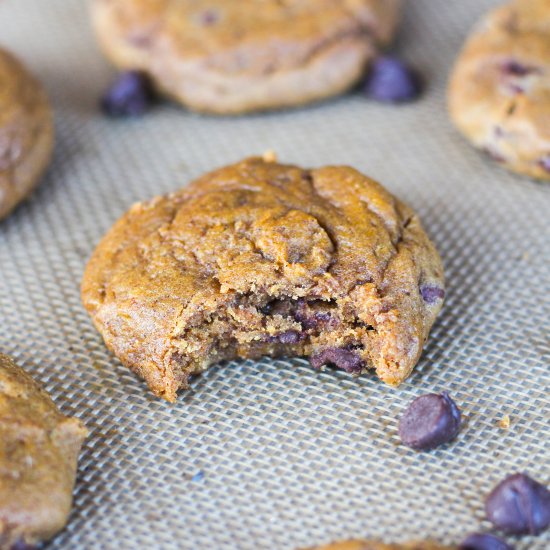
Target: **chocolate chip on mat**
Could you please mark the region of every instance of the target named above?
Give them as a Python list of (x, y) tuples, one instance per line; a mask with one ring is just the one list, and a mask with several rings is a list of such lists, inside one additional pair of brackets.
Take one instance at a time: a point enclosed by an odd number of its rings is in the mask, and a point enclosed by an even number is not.
[(461, 420), (461, 412), (447, 391), (440, 394), (429, 394), (418, 397), (411, 403), (400, 420), (399, 433), (402, 443), (416, 450), (431, 450), (454, 439), (460, 430)]
[(507, 533), (514, 534), (526, 534), (537, 535), (550, 526), (550, 491), (544, 486), (522, 472), (508, 476), (496, 486), (486, 499), (485, 508), (487, 518), (498, 528)]
[(493, 535), (485, 533), (476, 533), (468, 536), (459, 546), (459, 550), (514, 550), (512, 546), (511, 546), (501, 539)]
[(375, 60), (366, 79), (364, 90), (369, 97), (377, 101), (395, 103), (409, 101), (414, 99), (419, 96), (421, 89), (420, 80), (414, 71), (398, 58), (389, 56), (383, 56)]
[(22, 540), (18, 540), (11, 546), (10, 550), (36, 550), (38, 546), (29, 544)]
[(102, 98), (101, 105), (103, 112), (109, 116), (116, 117), (129, 117), (142, 115), (149, 109), (154, 100), (154, 95), (151, 83), (146, 75), (138, 71), (128, 71), (120, 74), (115, 81)]

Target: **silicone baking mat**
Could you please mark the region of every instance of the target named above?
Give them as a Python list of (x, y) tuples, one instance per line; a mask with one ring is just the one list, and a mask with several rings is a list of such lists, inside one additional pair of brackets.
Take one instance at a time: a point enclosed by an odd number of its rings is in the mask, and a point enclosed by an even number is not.
[[(365, 537), (395, 542), (429, 537), (444, 543), (458, 543), (468, 532), (490, 528), (483, 515), (483, 496), (508, 473), (523, 470), (545, 483), (550, 484), (550, 186), (507, 174), (465, 143), (446, 118), (444, 92), (449, 70), (469, 27), (493, 2), (486, 0), (408, 1), (397, 49), (418, 67), (428, 82), (427, 93), (416, 103), (398, 107), (378, 105), (354, 94), (306, 109), (238, 118), (204, 117), (166, 103), (138, 121), (111, 121), (99, 114), (96, 101), (115, 73), (97, 50), (82, 0), (1, 0), (0, 5), (0, 42), (18, 54), (45, 83), (56, 109), (57, 141), (54, 164), (34, 196), (0, 226), (0, 349), (12, 355), (47, 388), (65, 413), (81, 417), (92, 432), (81, 455), (73, 512), (68, 526), (47, 548), (54, 549), (292, 549), (349, 537)], [(153, 398), (142, 383), (107, 352), (79, 301), (79, 285), (84, 266), (99, 238), (134, 201), (176, 189), (207, 170), (274, 148), (282, 161), (311, 166), (333, 163), (348, 163), (377, 178), (418, 211), (444, 258), (449, 296), (415, 375), (397, 390), (384, 386), (371, 375), (356, 379), (338, 372), (315, 373), (303, 359), (248, 361), (213, 367), (172, 405)], [(456, 443), (431, 453), (418, 454), (398, 444), (397, 421), (408, 402), (425, 392), (449, 390), (465, 412), (466, 424)], [(514, 541), (519, 549), (550, 549), (550, 531), (539, 537)], [(505, 414), (512, 419), (508, 431), (497, 424)]]

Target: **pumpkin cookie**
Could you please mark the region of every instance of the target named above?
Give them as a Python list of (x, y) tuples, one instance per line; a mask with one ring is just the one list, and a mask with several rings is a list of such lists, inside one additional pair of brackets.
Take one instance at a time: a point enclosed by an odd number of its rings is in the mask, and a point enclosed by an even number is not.
[(443, 302), (443, 271), (439, 256), (426, 235), (416, 214), (374, 181), (349, 167), (327, 167), (309, 170), (254, 158), (209, 173), (180, 191), (133, 206), (100, 242), (87, 267), (82, 284), (82, 299), (110, 350), (147, 382), (154, 393), (173, 402), (178, 389), (187, 388), (189, 376), (205, 370), (210, 364), (224, 359), (287, 355), (308, 356), (315, 369), (330, 364), (356, 375), (373, 368), (386, 383), (398, 386), (412, 371)]
[(77, 457), (87, 431), (79, 420), (62, 415), (47, 393), (38, 386), (35, 381), (7, 356), (0, 354), (0, 549), (24, 548), (50, 538), (66, 525), (72, 502), (72, 492), (75, 481)]
[(51, 158), (53, 143), (53, 123), (51, 110), (45, 93), (39, 82), (27, 72), (20, 62), (5, 50), (0, 49), (0, 219), (9, 214), (13, 208), (32, 191), (45, 171)]
[(400, 0), (94, 0), (92, 14), (100, 43), (108, 57), (121, 69), (142, 70), (150, 74), (158, 87), (191, 109), (220, 114), (233, 114), (301, 105), (344, 92), (360, 79), (378, 48), (391, 40), (397, 23)]
[(477, 24), (457, 62), (450, 82), (449, 93), (449, 108), (452, 119), (464, 135), (474, 144), (510, 170), (536, 178), (550, 180), (550, 126), (547, 121), (550, 116), (550, 3), (545, 0), (516, 0), (491, 12)]

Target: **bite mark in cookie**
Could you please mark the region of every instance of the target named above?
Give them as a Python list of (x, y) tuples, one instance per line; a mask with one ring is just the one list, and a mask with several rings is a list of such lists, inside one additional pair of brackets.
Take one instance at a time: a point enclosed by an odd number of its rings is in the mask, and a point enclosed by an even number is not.
[(102, 240), (87, 266), (82, 285), (82, 299), (109, 348), (127, 365), (145, 379), (154, 393), (173, 402), (178, 390), (188, 387), (188, 377), (223, 359), (286, 355), (308, 356), (316, 369), (330, 364), (356, 375), (373, 368), (387, 384), (398, 385), (411, 373), (442, 303), (444, 286), (441, 260), (414, 213), (377, 183), (349, 167), (328, 167), (312, 170), (252, 158), (205, 175), (180, 191), (133, 206)]

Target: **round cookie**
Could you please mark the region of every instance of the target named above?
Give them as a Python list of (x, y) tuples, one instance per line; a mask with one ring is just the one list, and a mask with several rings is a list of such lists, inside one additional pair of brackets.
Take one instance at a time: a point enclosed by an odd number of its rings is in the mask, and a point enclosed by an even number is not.
[(516, 0), (489, 13), (478, 23), (459, 57), (450, 81), (448, 100), (451, 118), (464, 135), (477, 147), (483, 150), (508, 169), (539, 179), (550, 179), (550, 126), (548, 122), (550, 115), (550, 3), (545, 0)]
[(349, 167), (327, 167), (309, 170), (254, 158), (208, 173), (180, 191), (133, 206), (102, 239), (85, 270), (82, 286), (82, 300), (106, 343), (122, 362), (144, 378), (155, 394), (173, 402), (179, 389), (187, 388), (190, 375), (199, 373), (215, 362), (226, 359), (286, 355), (308, 356), (315, 369), (331, 364), (356, 376), (372, 368), (387, 384), (398, 385), (412, 372), (444, 298), (441, 260), (414, 212), (369, 178)]
[(232, 114), (302, 105), (344, 92), (360, 79), (377, 48), (391, 41), (397, 22), (400, 0), (94, 0), (92, 6), (93, 22), (102, 47), (109, 58), (121, 69), (140, 69), (150, 74), (160, 89), (193, 110), (222, 114)]
[(53, 146), (53, 122), (51, 110), (45, 93), (39, 82), (31, 76), (17, 59), (5, 50), (0, 49), (0, 219), (8, 215), (34, 188), (45, 171), (51, 158)]
[(77, 459), (83, 441), (87, 435), (87, 430), (79, 420), (67, 417), (62, 414), (46, 392), (22, 369), (16, 365), (10, 357), (0, 354), (0, 549), (24, 549), (50, 538), (63, 528), (67, 521), (72, 503), (72, 493), (75, 482)]

